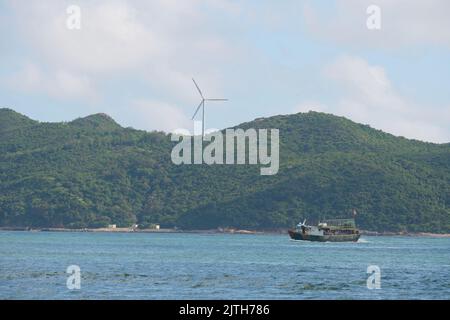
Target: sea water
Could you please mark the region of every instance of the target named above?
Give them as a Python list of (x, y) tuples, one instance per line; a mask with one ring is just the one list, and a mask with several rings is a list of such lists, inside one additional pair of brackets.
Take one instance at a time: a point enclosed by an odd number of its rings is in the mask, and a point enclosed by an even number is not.
[[(450, 299), (450, 238), (416, 237), (362, 237), (358, 243), (319, 243), (289, 240), (288, 235), (195, 234), (185, 233), (128, 233), (52, 232), (0, 232), (0, 299)], [(79, 267), (80, 289), (67, 285), (75, 274), (67, 273), (69, 265)], [(373, 270), (380, 270), (376, 276)]]

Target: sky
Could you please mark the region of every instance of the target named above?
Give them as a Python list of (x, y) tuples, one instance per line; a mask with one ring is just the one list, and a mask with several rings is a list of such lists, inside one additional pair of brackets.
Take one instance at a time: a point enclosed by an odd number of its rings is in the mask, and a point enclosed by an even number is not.
[[(191, 117), (201, 99), (191, 79), (195, 78), (205, 96), (212, 98), (228, 98), (228, 102), (211, 102), (206, 104), (206, 128), (224, 128), (258, 118), (313, 110), (335, 114), (399, 136), (437, 143), (450, 143), (450, 0), (350, 0), (304, 1), (146, 0), (139, 1), (107, 0), (0, 0), (0, 107), (8, 107), (39, 121), (66, 121), (96, 113), (107, 113), (123, 126), (146, 130), (162, 130), (168, 132), (181, 128), (192, 129)], [(80, 9), (80, 29), (68, 28), (67, 23), (74, 15), (66, 10), (74, 4)], [(379, 29), (368, 28), (367, 21), (373, 18), (373, 11), (367, 11), (372, 4), (379, 8)]]

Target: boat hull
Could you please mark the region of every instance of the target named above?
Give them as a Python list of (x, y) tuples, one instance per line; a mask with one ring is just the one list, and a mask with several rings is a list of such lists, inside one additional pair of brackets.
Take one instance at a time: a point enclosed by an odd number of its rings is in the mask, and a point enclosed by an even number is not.
[(321, 242), (356, 242), (360, 238), (360, 234), (359, 233), (355, 234), (351, 234), (329, 235), (311, 235), (303, 233), (293, 230), (289, 230), (288, 232), (292, 240), (298, 240), (312, 241)]

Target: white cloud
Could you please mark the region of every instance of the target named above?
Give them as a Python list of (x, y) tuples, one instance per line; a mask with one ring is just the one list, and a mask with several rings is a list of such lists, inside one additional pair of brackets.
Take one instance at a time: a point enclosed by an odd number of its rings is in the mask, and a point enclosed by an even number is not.
[[(155, 91), (166, 94), (170, 93), (172, 97), (184, 99), (192, 97), (191, 76), (198, 76), (219, 92), (221, 79), (217, 76), (219, 70), (209, 66), (220, 65), (221, 61), (232, 59), (237, 53), (235, 48), (208, 28), (209, 16), (198, 8), (204, 5), (198, 0), (180, 1), (169, 0), (135, 1), (112, 0), (107, 2), (77, 1), (77, 5), (81, 7), (81, 30), (71, 30), (66, 27), (67, 14), (66, 9), (71, 2), (52, 0), (39, 0), (26, 3), (11, 1), (10, 6), (14, 9), (16, 25), (31, 53), (34, 64), (53, 73), (63, 71), (74, 77), (85, 78), (97, 88), (102, 81), (113, 76), (118, 77), (128, 75), (145, 82)], [(227, 12), (231, 14), (238, 9), (220, 0), (208, 3), (208, 7), (229, 8)]]
[(135, 100), (130, 104), (129, 109), (128, 116), (124, 117), (125, 125), (130, 125), (137, 129), (141, 129), (150, 131), (153, 130), (158, 130), (167, 132), (171, 132), (176, 129), (183, 128), (191, 130), (192, 122), (178, 107), (163, 102), (150, 100)]
[(350, 56), (343, 56), (324, 68), (323, 74), (326, 79), (334, 81), (340, 91), (340, 96), (333, 106), (319, 103), (303, 102), (296, 107), (295, 111), (305, 111), (309, 109), (332, 113), (347, 117), (357, 122), (364, 123), (393, 134), (433, 142), (448, 142), (450, 138), (450, 110), (447, 106), (441, 107), (421, 106), (417, 105), (398, 93), (389, 80), (385, 70), (379, 66), (371, 65), (362, 58)]
[[(434, 45), (450, 47), (450, 20), (448, 16), (450, 9), (450, 2), (446, 0), (380, 0), (376, 1), (370, 0), (337, 0), (332, 12), (326, 12), (311, 5), (304, 5), (303, 15), (307, 27), (313, 34), (329, 41), (356, 46), (362, 46), (374, 48), (398, 48), (404, 46), (427, 45)], [(381, 8), (381, 30), (369, 30), (366, 26), (367, 14), (365, 9), (374, 4)]]
[(4, 81), (7, 86), (12, 89), (20, 92), (33, 93), (43, 93), (55, 98), (62, 99), (68, 98), (75, 99), (82, 99), (95, 100), (97, 97), (90, 81), (87, 77), (80, 75), (75, 75), (63, 70), (57, 70), (53, 72), (44, 72), (35, 64), (28, 62), (27, 61), (20, 70)]

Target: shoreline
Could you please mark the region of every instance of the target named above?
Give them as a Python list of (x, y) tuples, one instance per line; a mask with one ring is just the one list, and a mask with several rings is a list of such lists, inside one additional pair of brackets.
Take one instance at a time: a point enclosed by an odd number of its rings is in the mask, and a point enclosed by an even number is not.
[[(260, 230), (227, 229), (216, 229), (194, 230), (187, 230), (166, 228), (156, 229), (144, 229), (122, 228), (89, 228), (79, 229), (57, 228), (42, 228), (8, 227), (0, 227), (0, 231), (40, 232), (80, 232), (103, 233), (182, 233), (205, 234), (238, 234), (261, 235), (286, 234), (288, 229)], [(398, 236), (421, 237), (450, 238), (450, 233), (440, 233), (418, 232), (414, 233), (402, 232), (381, 232), (364, 230), (360, 230), (362, 236)]]
[(37, 228), (15, 227), (0, 227), (0, 231), (9, 231), (32, 232), (80, 232), (103, 233), (187, 233), (210, 234), (283, 234), (283, 231), (272, 231), (250, 230), (228, 229), (219, 230), (221, 229), (188, 230), (176, 229), (171, 228), (151, 229), (125, 228), (86, 228), (80, 229), (58, 228)]

